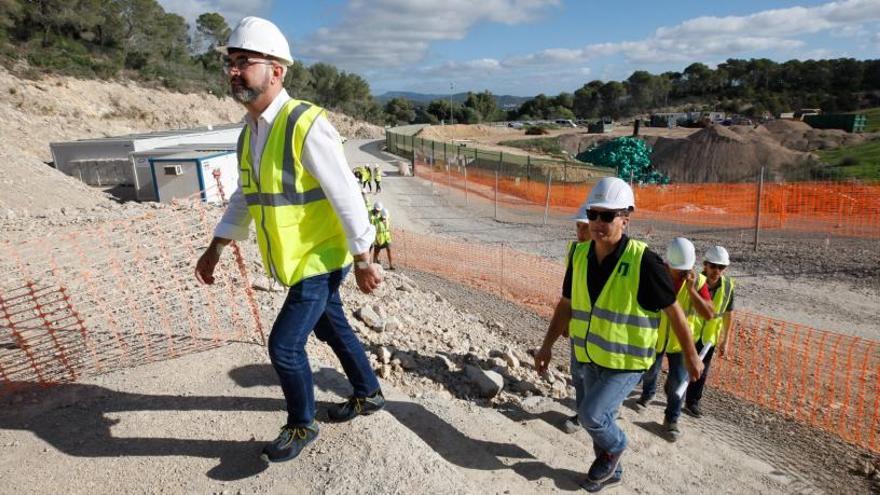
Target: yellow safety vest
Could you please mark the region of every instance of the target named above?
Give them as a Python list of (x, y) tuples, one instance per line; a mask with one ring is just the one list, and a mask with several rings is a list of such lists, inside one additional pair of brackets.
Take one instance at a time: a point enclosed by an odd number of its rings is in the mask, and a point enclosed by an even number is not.
[(733, 293), (734, 285), (734, 279), (722, 275), (720, 287), (716, 290), (713, 300), (714, 315), (712, 319), (706, 320), (700, 319), (695, 336), (696, 341), (702, 340), (703, 343), (710, 343), (716, 345), (723, 322), (723, 310), (727, 308)]
[(375, 182), (381, 182), (382, 178), (382, 173), (381, 169), (377, 168), (375, 168), (373, 173), (373, 177)]
[[(659, 335), (656, 349), (658, 353), (662, 352), (673, 353), (677, 353), (682, 352), (682, 347), (672, 327), (671, 322), (664, 311), (660, 317)], [(683, 282), (678, 292), (676, 299), (685, 314), (688, 326), (694, 335), (701, 319), (694, 307), (687, 288), (687, 284)], [(706, 282), (706, 277), (702, 274), (698, 274), (695, 287), (698, 292)]]
[(367, 167), (362, 167), (362, 179), (365, 183), (371, 180), (371, 172), (369, 168)]
[(646, 310), (639, 305), (637, 297), (640, 277), (640, 267), (643, 255), (647, 248), (644, 242), (629, 239), (627, 244), (611, 275), (602, 290), (595, 305), (591, 304), (588, 287), (588, 254), (592, 241), (577, 243), (572, 262), (572, 317), (569, 324), (569, 331), (576, 359), (580, 362), (592, 362), (600, 366), (611, 369), (637, 371), (648, 369), (655, 360), (655, 348), (658, 336), (659, 316), (657, 312)]
[(292, 286), (305, 278), (331, 272), (351, 264), (352, 260), (342, 225), (316, 179), (303, 166), (301, 160), (305, 141), (312, 126), (324, 109), (304, 101), (290, 100), (284, 104), (274, 121), (261, 157), (258, 177), (253, 173), (250, 142), (251, 134), (250, 125), (245, 127), (239, 138), (237, 148), (240, 167), (240, 185), (250, 213), (255, 220), (258, 244), (267, 274), (286, 286)]

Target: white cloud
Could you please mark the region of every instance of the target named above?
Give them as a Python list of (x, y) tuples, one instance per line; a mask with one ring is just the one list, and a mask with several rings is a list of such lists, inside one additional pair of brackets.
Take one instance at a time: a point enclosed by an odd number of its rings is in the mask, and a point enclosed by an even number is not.
[(404, 66), (422, 61), (428, 52), (431, 42), (464, 39), (474, 25), (483, 22), (491, 22), (513, 25), (535, 20), (548, 8), (559, 5), (560, 0), (484, 0), (477, 2), (466, 0), (448, 0), (441, 2), (433, 0), (350, 0), (338, 25), (320, 29), (300, 43), (298, 51), (301, 56), (332, 63), (351, 70)]
[(200, 14), (215, 12), (220, 13), (231, 27), (235, 26), (241, 18), (251, 15), (260, 16), (267, 16), (271, 9), (272, 0), (157, 0), (166, 11), (180, 15), (185, 18), (191, 26), (195, 27), (195, 21)]

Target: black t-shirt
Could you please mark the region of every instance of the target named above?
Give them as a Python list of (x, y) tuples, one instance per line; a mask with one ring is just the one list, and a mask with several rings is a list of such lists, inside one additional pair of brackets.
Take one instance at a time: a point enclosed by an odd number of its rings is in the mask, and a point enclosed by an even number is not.
[[(676, 298), (672, 280), (660, 256), (648, 249), (643, 254), (640, 270), (640, 281), (637, 294), (637, 301), (642, 308), (649, 311), (659, 311), (669, 306), (675, 302)], [(591, 244), (588, 253), (588, 278), (587, 283), (591, 304), (594, 305), (629, 242), (629, 238), (625, 234), (614, 251), (606, 257), (600, 265), (594, 251), (595, 244)], [(570, 259), (563, 284), (562, 296), (571, 300), (572, 288), (572, 264)]]
[[(733, 311), (734, 307), (734, 299), (735, 291), (732, 291), (729, 297), (729, 301), (726, 308), (722, 308), (722, 310), (718, 313), (723, 313)], [(708, 288), (710, 295), (713, 299), (713, 305), (714, 303), (714, 298), (718, 289), (722, 286), (723, 282), (720, 279), (718, 285), (714, 288), (710, 287)]]

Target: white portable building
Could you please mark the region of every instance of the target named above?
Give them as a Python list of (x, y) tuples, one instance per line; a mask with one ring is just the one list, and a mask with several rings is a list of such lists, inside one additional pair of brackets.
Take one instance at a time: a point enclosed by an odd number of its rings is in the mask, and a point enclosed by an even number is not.
[(235, 145), (243, 125), (238, 123), (217, 126), (156, 132), (104, 138), (85, 139), (74, 141), (49, 143), (55, 168), (68, 175), (78, 178), (87, 184), (100, 186), (115, 185), (134, 185), (135, 181), (129, 155), (134, 152), (184, 144), (211, 143), (227, 143)]
[(187, 143), (141, 151), (132, 152), (129, 156), (130, 160), (131, 174), (134, 180), (135, 198), (139, 201), (158, 201), (150, 161), (154, 158), (159, 158), (182, 153), (187, 151), (200, 152), (236, 152), (236, 143), (219, 143), (191, 144)]
[[(219, 202), (233, 193), (238, 183), (238, 167), (236, 151), (185, 151), (178, 153), (149, 159), (155, 195), (159, 202), (169, 203), (176, 199), (186, 199), (200, 196), (201, 200), (209, 202)], [(218, 176), (222, 187), (222, 195), (217, 183)]]

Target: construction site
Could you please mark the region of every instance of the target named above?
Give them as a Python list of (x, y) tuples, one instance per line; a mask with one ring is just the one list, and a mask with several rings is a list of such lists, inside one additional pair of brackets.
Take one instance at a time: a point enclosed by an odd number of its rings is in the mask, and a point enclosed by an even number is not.
[[(384, 283), (371, 295), (362, 294), (349, 276), (341, 290), (345, 311), (365, 347), (388, 402), (384, 411), (343, 424), (326, 423), (326, 408), (351, 393), (340, 364), (327, 345), (312, 337), (307, 347), (315, 379), (320, 438), (293, 462), (275, 465), (260, 461), (260, 447), (275, 435), (286, 406), (266, 350), (267, 337), (287, 291), (266, 277), (254, 235), (225, 252), (213, 286), (198, 285), (192, 270), (237, 183), (235, 149), (243, 109), (230, 98), (181, 94), (124, 83), (58, 77), (24, 80), (0, 69), (2, 152), (0, 194), (0, 492), (11, 493), (191, 493), (574, 493), (593, 453), (586, 432), (565, 433), (559, 426), (574, 408), (567, 343), (557, 342), (550, 371), (538, 374), (533, 359), (561, 293), (566, 245), (576, 235), (572, 215), (605, 169), (529, 155), (499, 144), (523, 131), (487, 126), (424, 126), (384, 129), (334, 113), (328, 117), (342, 136), (349, 166), (378, 165), (386, 176), (382, 192), (366, 194), (392, 212), (395, 270), (384, 272)], [(738, 281), (731, 350), (711, 368), (703, 418), (682, 417), (684, 436), (673, 444), (662, 435), (662, 397), (641, 413), (626, 399), (618, 422), (630, 438), (626, 478), (616, 493), (878, 493), (880, 484), (880, 184), (854, 181), (783, 181), (783, 169), (805, 158), (811, 140), (852, 138), (812, 132), (802, 122), (779, 122), (760, 127), (646, 128), (642, 135), (654, 149), (654, 165), (674, 179), (670, 185), (635, 185), (636, 210), (628, 234), (659, 252), (673, 236), (688, 236), (700, 251), (721, 244), (731, 252), (730, 274)], [(553, 131), (572, 156), (596, 143), (596, 136), (567, 130)]]

